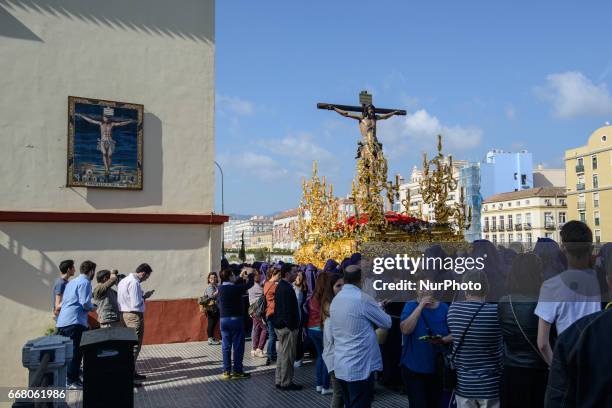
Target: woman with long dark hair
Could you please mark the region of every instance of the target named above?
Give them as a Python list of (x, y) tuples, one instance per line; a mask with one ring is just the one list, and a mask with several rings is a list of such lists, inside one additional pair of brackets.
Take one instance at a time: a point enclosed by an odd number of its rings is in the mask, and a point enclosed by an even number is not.
[(301, 367), (304, 353), (303, 335), (304, 319), (306, 318), (306, 314), (303, 308), (308, 294), (308, 289), (304, 273), (305, 272), (299, 270), (293, 283), (293, 288), (297, 298), (298, 303), (299, 319), (300, 323), (299, 324), (296, 345), (296, 356), (294, 364), (294, 367)]
[(505, 348), (504, 367), (500, 389), (501, 407), (517, 408), (542, 407), (544, 403), (544, 398), (548, 375), (548, 367), (537, 347), (538, 317), (534, 313), (537, 304), (539, 292), (543, 281), (543, 265), (538, 256), (532, 253), (519, 254), (514, 260), (508, 278), (508, 284), (509, 294), (501, 298), (498, 307), (498, 317)]
[(323, 346), (323, 334), (321, 324), (322, 305), (324, 300), (324, 294), (328, 291), (327, 286), (329, 285), (331, 274), (326, 272), (321, 272), (317, 277), (313, 294), (308, 303), (308, 308), (309, 312), (307, 325), (308, 335), (311, 339), (315, 347), (317, 353), (316, 366), (316, 391), (324, 394), (331, 394), (329, 374), (322, 358)]
[(207, 298), (207, 302), (204, 307), (207, 318), (207, 337), (209, 345), (219, 345), (220, 341), (215, 338), (215, 329), (219, 321), (219, 310), (217, 305), (218, 287), (218, 278), (217, 273), (213, 272), (208, 273), (207, 281), (208, 285), (205, 292)]

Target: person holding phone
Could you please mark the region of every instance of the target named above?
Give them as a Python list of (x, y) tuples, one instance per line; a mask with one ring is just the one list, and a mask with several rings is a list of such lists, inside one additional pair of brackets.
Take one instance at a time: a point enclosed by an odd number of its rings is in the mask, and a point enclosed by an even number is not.
[[(446, 322), (448, 307), (445, 303), (439, 302), (431, 291), (417, 290), (417, 300), (406, 302), (400, 318), (400, 329), (403, 336), (401, 360), (401, 372), (410, 407), (421, 408), (435, 408), (439, 407), (442, 394), (442, 385), (440, 377), (436, 374), (436, 359), (444, 351), (440, 343), (450, 342), (451, 340)], [(427, 280), (426, 275), (420, 275), (419, 281)]]
[[(138, 343), (135, 347), (134, 363), (136, 361), (142, 346), (142, 342), (144, 335), (144, 319), (145, 301), (154, 293), (154, 289), (143, 293), (141, 283), (147, 280), (153, 271), (150, 265), (143, 263), (137, 267), (135, 271), (119, 282), (117, 296), (122, 319), (125, 326), (135, 330), (138, 337)], [(137, 373), (135, 368), (134, 375), (134, 380), (144, 380), (147, 376)]]

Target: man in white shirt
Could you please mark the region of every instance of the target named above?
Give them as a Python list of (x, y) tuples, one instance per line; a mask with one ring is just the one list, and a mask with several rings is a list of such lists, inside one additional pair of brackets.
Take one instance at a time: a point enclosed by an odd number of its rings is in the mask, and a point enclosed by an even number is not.
[(345, 269), (343, 289), (334, 297), (330, 307), (330, 317), (326, 323), (331, 325), (330, 329), (334, 344), (334, 374), (341, 386), (345, 407), (352, 408), (371, 407), (373, 383), (373, 372), (382, 370), (382, 360), (375, 330), (377, 328), (390, 329), (392, 322), (391, 317), (383, 311), (376, 301), (372, 297), (361, 290), (362, 275), (360, 266), (352, 265)]
[[(153, 290), (147, 292), (143, 294), (141, 283), (147, 280), (152, 272), (152, 268), (148, 264), (144, 263), (136, 267), (136, 271), (120, 281), (118, 285), (118, 292), (117, 296), (119, 307), (125, 326), (135, 330), (139, 341), (135, 349), (134, 363), (137, 360), (142, 344), (144, 333), (144, 311), (145, 307), (144, 300), (149, 298), (153, 294)], [(147, 377), (140, 374), (135, 371), (134, 376), (134, 380), (143, 380)]]
[(537, 345), (549, 366), (552, 361), (553, 353), (549, 340), (551, 325), (555, 324), (559, 335), (576, 321), (587, 315), (600, 311), (601, 307), (601, 290), (595, 272), (591, 267), (592, 241), (592, 233), (587, 225), (579, 221), (570, 221), (564, 225), (560, 233), (562, 242), (561, 247), (568, 260), (568, 269), (560, 274), (545, 281), (541, 287), (538, 304), (534, 312), (539, 318)]

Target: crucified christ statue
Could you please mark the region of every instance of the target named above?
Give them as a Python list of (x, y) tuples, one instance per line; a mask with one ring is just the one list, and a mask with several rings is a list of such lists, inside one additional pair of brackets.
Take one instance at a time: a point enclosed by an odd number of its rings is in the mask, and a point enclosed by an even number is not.
[(101, 136), (98, 140), (98, 144), (97, 148), (102, 154), (106, 177), (110, 174), (110, 169), (112, 161), (112, 156), (115, 149), (115, 142), (112, 138), (112, 128), (127, 125), (135, 121), (131, 119), (115, 122), (111, 121), (109, 117), (105, 115), (102, 116), (102, 121), (95, 120), (85, 115), (77, 113), (75, 116), (77, 116), (90, 123), (100, 126), (100, 132)]
[(359, 121), (359, 126), (362, 137), (362, 141), (358, 142), (358, 149), (356, 158), (360, 158), (363, 146), (372, 143), (377, 145), (380, 150), (382, 147), (376, 136), (376, 125), (378, 120), (385, 120), (395, 115), (401, 115), (401, 111), (395, 110), (377, 116), (375, 107), (371, 104), (365, 106), (361, 115), (348, 112), (333, 105), (329, 107), (344, 117), (355, 119)]

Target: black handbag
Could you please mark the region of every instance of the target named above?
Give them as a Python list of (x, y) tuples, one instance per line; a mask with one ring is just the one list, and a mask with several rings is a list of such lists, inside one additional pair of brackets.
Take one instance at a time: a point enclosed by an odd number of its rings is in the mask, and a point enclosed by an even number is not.
[(452, 354), (446, 354), (444, 359), (443, 382), (443, 386), (444, 390), (449, 391), (454, 390), (457, 386), (457, 373), (456, 369), (454, 365), (454, 361), (457, 353), (461, 347), (464, 341), (466, 335), (475, 318), (482, 308), (484, 307), (485, 303), (483, 303), (478, 309), (472, 317), (466, 328), (463, 333), (457, 345), (453, 350)]

